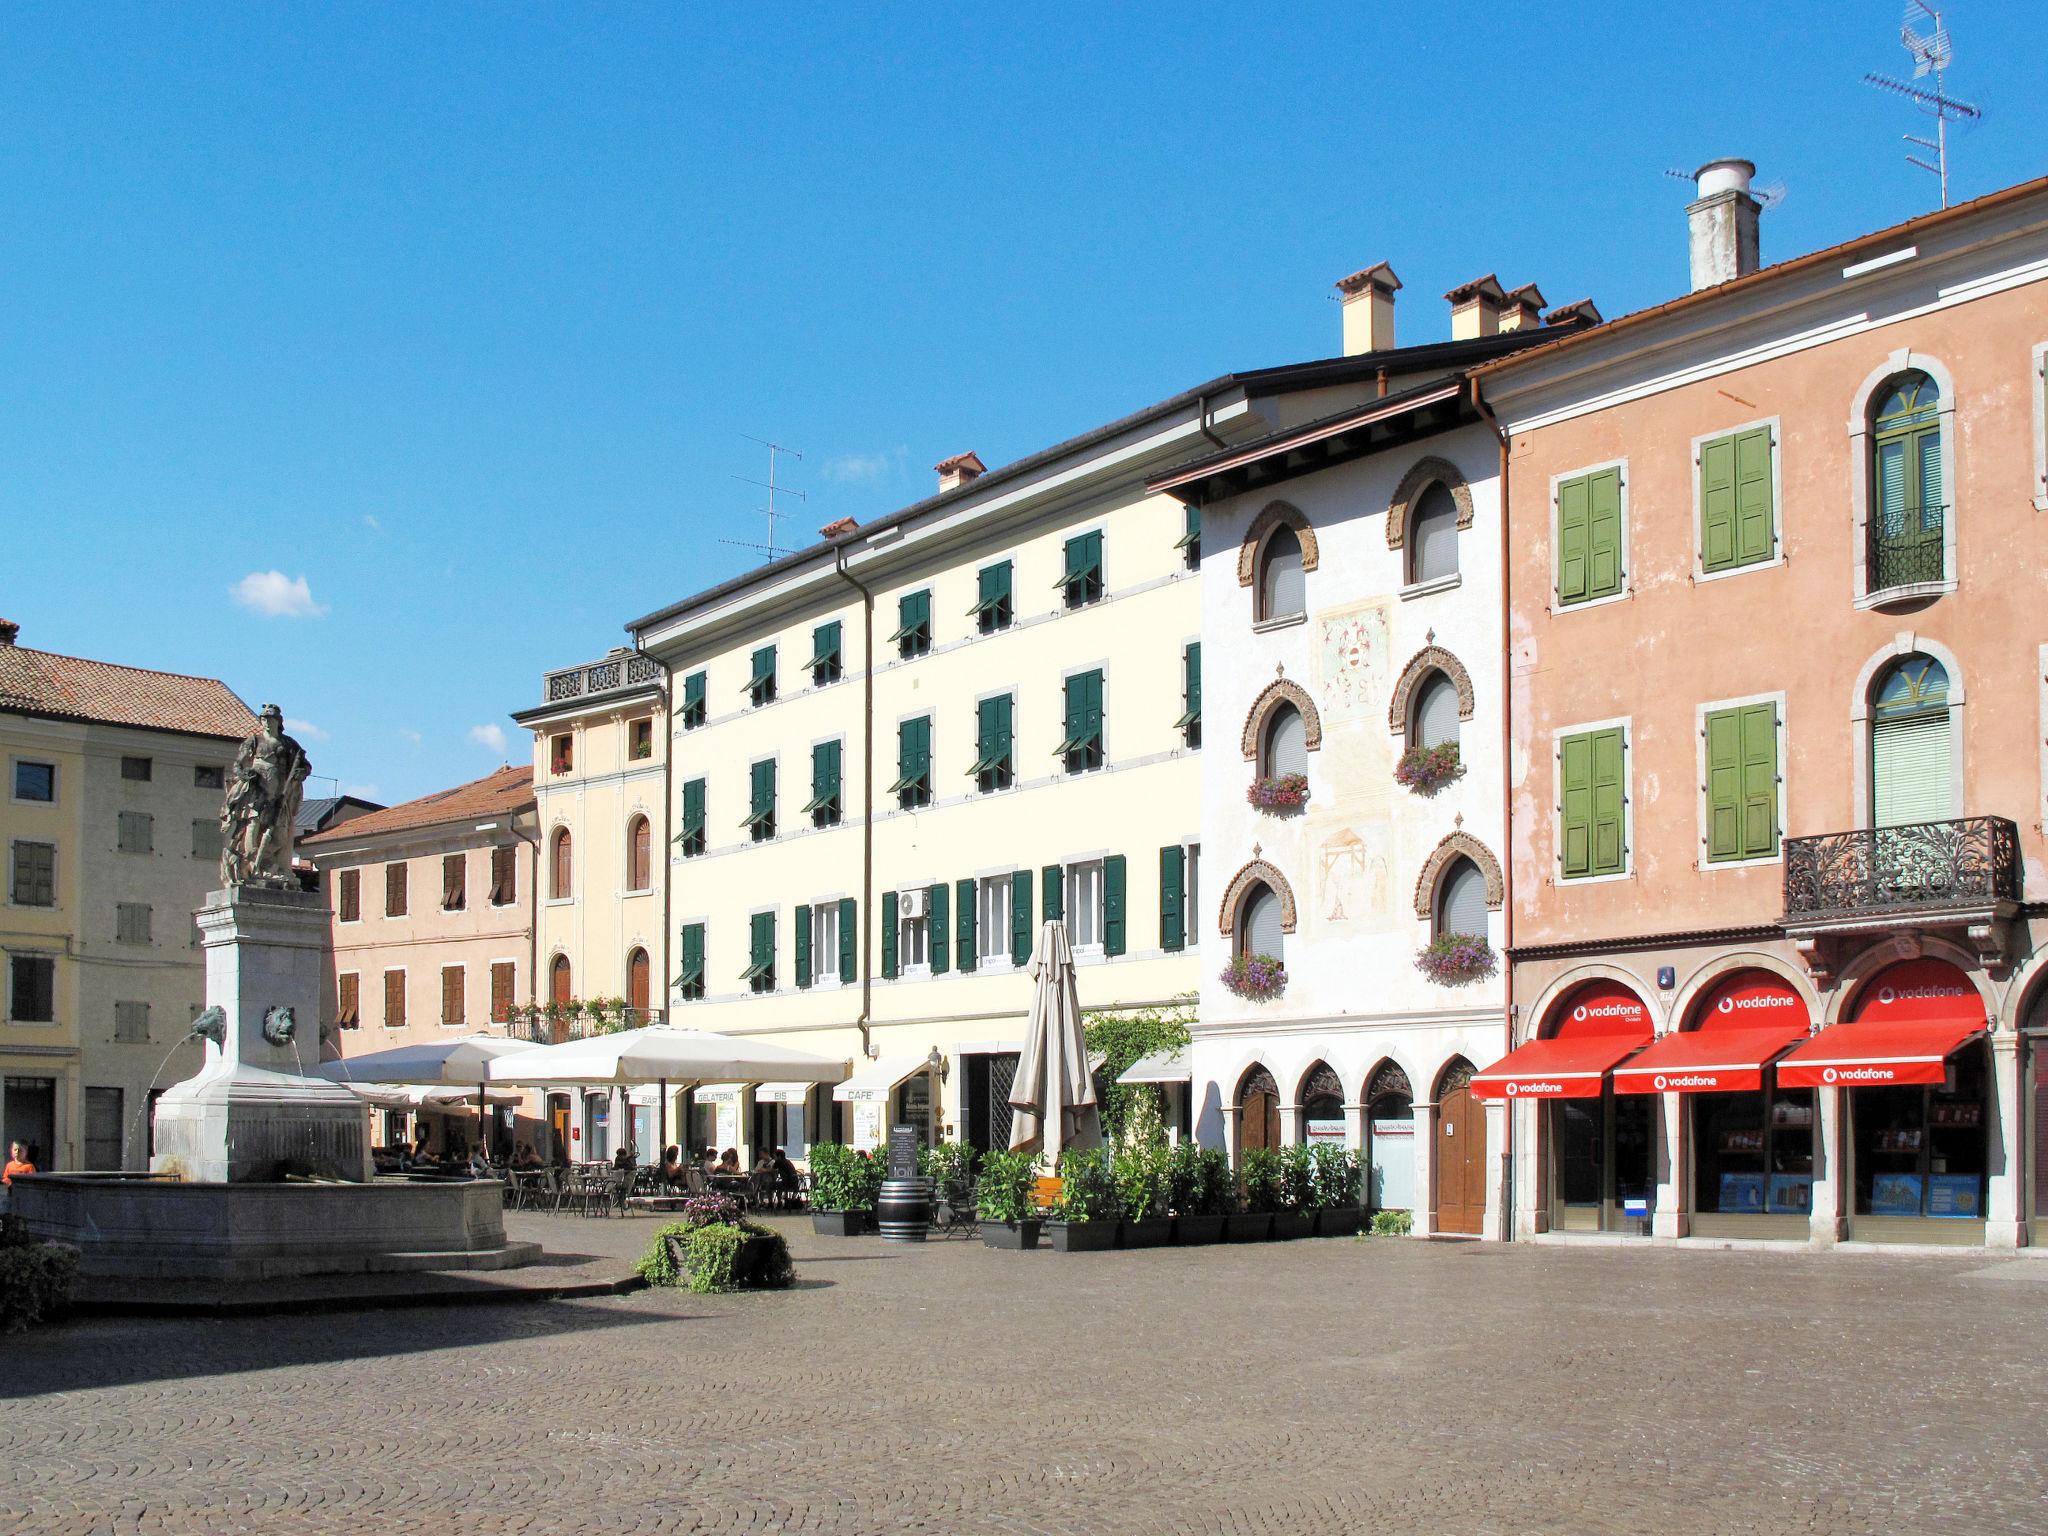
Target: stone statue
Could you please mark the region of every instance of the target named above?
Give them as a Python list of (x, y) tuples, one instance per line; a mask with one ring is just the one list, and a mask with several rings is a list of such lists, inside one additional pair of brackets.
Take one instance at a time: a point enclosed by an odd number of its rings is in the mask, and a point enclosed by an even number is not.
[(242, 742), (228, 776), (227, 792), (220, 819), (223, 842), (220, 869), (223, 886), (229, 889), (244, 885), (290, 886), (293, 881), (291, 862), (296, 820), (310, 763), (300, 743), (284, 733), (281, 709), (272, 703), (263, 707), (259, 728)]

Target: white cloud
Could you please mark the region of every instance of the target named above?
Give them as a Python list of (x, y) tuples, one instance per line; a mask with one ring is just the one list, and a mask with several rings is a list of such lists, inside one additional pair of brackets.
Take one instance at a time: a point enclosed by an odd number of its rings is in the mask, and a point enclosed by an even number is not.
[(363, 521), (366, 527), (373, 531), (382, 532), (382, 524), (374, 514), (365, 514)]
[(312, 722), (288, 717), (284, 722), (286, 730), (291, 734), (318, 742), (327, 742), (330, 738), (330, 733)]
[(867, 483), (880, 480), (890, 473), (895, 460), (902, 458), (902, 449), (893, 454), (883, 453), (842, 455), (825, 461), (819, 470), (823, 479), (844, 483)]
[(305, 577), (289, 578), (275, 569), (265, 572), (252, 572), (230, 588), (231, 595), (239, 604), (267, 617), (305, 618), (324, 616), (328, 608), (315, 603)]
[(419, 731), (408, 728), (400, 728), (399, 733), (410, 745), (416, 748), (423, 744), (423, 736)]
[(487, 723), (471, 727), (468, 733), (469, 740), (502, 756), (506, 749), (506, 738), (502, 727), (496, 723)]

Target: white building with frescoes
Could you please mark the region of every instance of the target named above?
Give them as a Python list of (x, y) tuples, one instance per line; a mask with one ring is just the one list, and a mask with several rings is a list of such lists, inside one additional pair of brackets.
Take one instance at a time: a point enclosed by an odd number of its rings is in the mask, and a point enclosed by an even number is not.
[[(1468, 1080), (1504, 1048), (1505, 964), (1499, 959), (1504, 819), (1500, 449), (1464, 371), (1582, 324), (1586, 306), (1554, 311), (1545, 326), (1534, 286), (1507, 293), (1490, 277), (1454, 291), (1451, 342), (1393, 348), (1394, 275), (1384, 264), (1343, 280), (1346, 351), (1380, 358), (1375, 392), (1153, 478), (1152, 487), (1201, 507), (1208, 752), (1204, 755), (1202, 835), (1212, 871), (1200, 922), (1219, 963), (1206, 967), (1191, 1057), (1195, 1135), (1240, 1157), (1246, 1149), (1330, 1141), (1356, 1148), (1367, 1162), (1369, 1205), (1413, 1211), (1415, 1231), (1502, 1235), (1502, 1149)], [(1262, 956), (1280, 960), (1285, 984), (1261, 996)], [(1451, 978), (1427, 975), (1417, 961), (1434, 943)], [(1222, 973), (1226, 958), (1250, 974), (1233, 985)]]

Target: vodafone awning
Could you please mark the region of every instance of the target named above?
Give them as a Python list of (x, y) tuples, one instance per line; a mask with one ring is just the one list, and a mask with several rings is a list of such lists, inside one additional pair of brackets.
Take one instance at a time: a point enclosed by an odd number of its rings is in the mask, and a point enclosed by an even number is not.
[(1795, 989), (1781, 977), (1761, 969), (1743, 969), (1721, 979), (1704, 993), (1690, 1015), (1694, 1025), (1658, 1040), (1613, 1073), (1616, 1092), (1638, 1093), (1760, 1090), (1764, 1065), (1809, 1034), (1809, 1009)]
[(1472, 1094), (1484, 1100), (1600, 1097), (1607, 1073), (1651, 1040), (1652, 1027), (1647, 1008), (1633, 992), (1616, 982), (1593, 982), (1573, 993), (1555, 1012), (1550, 1035), (1528, 1042), (1472, 1079)]
[(1777, 1072), (1782, 1087), (1837, 1087), (1938, 1084), (1945, 1080), (1947, 1058), (1987, 1029), (1983, 1000), (1964, 972), (1942, 960), (1924, 958), (1891, 966), (1867, 982), (1844, 1022), (1829, 1027), (1781, 1060)]

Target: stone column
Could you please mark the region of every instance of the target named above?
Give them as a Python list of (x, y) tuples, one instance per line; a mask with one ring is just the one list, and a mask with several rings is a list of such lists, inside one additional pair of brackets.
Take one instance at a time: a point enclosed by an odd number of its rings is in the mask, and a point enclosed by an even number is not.
[(1515, 1236), (1525, 1238), (1547, 1232), (1549, 1223), (1543, 1167), (1545, 1151), (1542, 1135), (1540, 1102), (1532, 1101), (1510, 1101), (1507, 1112), (1513, 1117), (1515, 1138), (1514, 1175), (1516, 1179)]
[(1488, 1178), (1483, 1237), (1495, 1240), (1506, 1240), (1512, 1236), (1507, 1227), (1506, 1208), (1509, 1203), (1510, 1182), (1514, 1176), (1511, 1160), (1508, 1155), (1509, 1105), (1503, 1101), (1493, 1100), (1485, 1103)]
[(1654, 1152), (1656, 1182), (1652, 1229), (1653, 1239), (1676, 1239), (1689, 1234), (1689, 1186), (1685, 1139), (1686, 1109), (1684, 1093), (1658, 1093), (1657, 1136)]
[(1814, 1090), (1816, 1110), (1814, 1173), (1810, 1219), (1810, 1240), (1815, 1246), (1830, 1247), (1848, 1234), (1847, 1215), (1850, 1197), (1845, 1090), (1820, 1086)]
[(1346, 1105), (1344, 1111), (1346, 1130), (1346, 1144), (1363, 1159), (1367, 1144), (1367, 1121), (1369, 1110), (1365, 1105)]
[(1301, 1142), (1303, 1133), (1302, 1107), (1298, 1104), (1281, 1106), (1278, 1111), (1280, 1124), (1281, 1147), (1295, 1146)]
[(1413, 1233), (1420, 1235), (1434, 1232), (1435, 1213), (1432, 1209), (1434, 1182), (1433, 1174), (1438, 1130), (1438, 1105), (1434, 1101), (1414, 1103), (1415, 1141), (1415, 1198), (1413, 1212)]
[(2017, 1035), (2003, 1032), (1991, 1038), (1992, 1080), (1990, 1087), (1989, 1163), (1986, 1198), (1986, 1247), (2002, 1249), (2019, 1248), (2025, 1241), (2026, 1146), (2024, 1092), (2025, 1078)]

